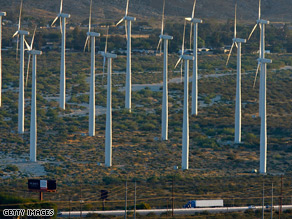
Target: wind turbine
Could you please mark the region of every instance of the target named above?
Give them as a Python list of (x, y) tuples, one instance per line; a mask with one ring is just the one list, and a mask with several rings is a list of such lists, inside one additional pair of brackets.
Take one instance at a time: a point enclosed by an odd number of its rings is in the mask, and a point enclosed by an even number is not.
[[(21, 0), (20, 8), (19, 21), (18, 26), (18, 30), (14, 33), (13, 37), (17, 36), (19, 38), (20, 35), (20, 70), (19, 89), (19, 94), (18, 113), (18, 132), (19, 134), (23, 134), (24, 132), (24, 50), (25, 50), (24, 46), (25, 36), (29, 35), (29, 32), (21, 30), (21, 16), (22, 12), (23, 0)], [(18, 49), (18, 39), (17, 41), (17, 51)]]
[(132, 21), (136, 21), (136, 19), (137, 18), (128, 16), (129, 2), (129, 0), (127, 0), (125, 15), (116, 25), (117, 26), (123, 22), (124, 20), (125, 22), (125, 26), (127, 41), (127, 59), (126, 78), (126, 83), (125, 102), (125, 107), (130, 113), (131, 111), (131, 88), (132, 84), (131, 79), (131, 25)]
[[(260, 27), (260, 43), (259, 58), (261, 59), (265, 59), (265, 26), (270, 23), (269, 21), (261, 19), (261, 0), (259, 0), (259, 5), (258, 18), (257, 22), (251, 32), (248, 39), (249, 40), (258, 26)], [(260, 69), (260, 79), (259, 102), (259, 116), (261, 117), (263, 112), (262, 111), (262, 105), (264, 105), (260, 102), (263, 101), (262, 93), (263, 91), (263, 81), (261, 78), (263, 77), (262, 72), (264, 71), (263, 67), (259, 61), (258, 64), (254, 83), (254, 87), (256, 81), (259, 69)]]
[(104, 52), (100, 52), (101, 55), (107, 59), (108, 63), (107, 69), (108, 73), (107, 82), (107, 106), (106, 121), (105, 150), (105, 166), (107, 167), (111, 167), (112, 165), (112, 59), (117, 58), (116, 54), (109, 53), (106, 51), (107, 47), (108, 46), (105, 46), (105, 50)]
[(236, 1), (235, 8), (235, 13), (234, 30), (234, 34), (233, 43), (230, 50), (226, 64), (227, 66), (235, 44), (236, 48), (237, 46), (237, 79), (236, 98), (235, 117), (235, 143), (241, 143), (241, 49), (242, 43), (246, 43), (246, 39), (237, 38), (237, 3)]
[(31, 114), (30, 133), (30, 161), (32, 162), (36, 162), (37, 160), (36, 156), (37, 152), (37, 117), (36, 90), (36, 80), (37, 74), (36, 76), (37, 62), (37, 55), (41, 55), (43, 53), (42, 52), (37, 50), (33, 50), (33, 46), (35, 33), (35, 31), (30, 46), (28, 46), (28, 52), (29, 56), (32, 56), (32, 89), (31, 108)]
[[(198, 52), (197, 54), (198, 48), (198, 24), (204, 22), (200, 19), (198, 19), (194, 18), (195, 14), (196, 2), (196, 0), (194, 0), (193, 10), (192, 13), (192, 17), (190, 18), (186, 18), (187, 21), (191, 22), (191, 26), (190, 37), (191, 35), (192, 33), (192, 27), (194, 24), (194, 34), (193, 53), (194, 57), (193, 66), (193, 73), (192, 92), (192, 115), (198, 115)], [(190, 39), (191, 40), (192, 36)]]
[(183, 125), (182, 144), (182, 169), (185, 170), (189, 168), (189, 61), (194, 61), (194, 56), (192, 56), (184, 55), (184, 42), (186, 26), (186, 21), (185, 19), (184, 24), (183, 40), (182, 47), (182, 53), (176, 65), (177, 66), (180, 62), (184, 61), (185, 66), (184, 67), (184, 97), (183, 118)]
[(84, 48), (84, 52), (89, 41), (89, 37), (91, 41), (91, 68), (90, 87), (90, 100), (89, 109), (90, 107), (89, 114), (89, 136), (95, 136), (95, 38), (100, 36), (100, 34), (95, 32), (91, 32), (91, 25), (92, 7), (92, 0), (91, 1), (90, 6), (89, 25), (89, 29), (87, 33), (87, 36)]
[(60, 7), (60, 11), (59, 13), (52, 23), (51, 25), (52, 27), (59, 18), (60, 20), (60, 26), (62, 35), (61, 52), (61, 66), (60, 70), (61, 74), (60, 83), (60, 109), (61, 107), (64, 111), (65, 110), (66, 94), (66, 74), (65, 55), (66, 37), (66, 18), (70, 18), (70, 14), (66, 14), (62, 13), (63, 7), (63, 0), (61, 0)]
[(262, 110), (261, 123), (260, 142), (260, 173), (264, 174), (266, 173), (267, 159), (267, 124), (266, 105), (266, 89), (267, 69), (267, 65), (268, 63), (272, 63), (272, 60), (268, 59), (258, 59), (258, 61), (261, 65), (261, 68), (263, 71), (261, 76), (261, 80), (263, 80), (262, 101)]
[(164, 39), (164, 60), (163, 79), (163, 97), (162, 116), (162, 140), (168, 140), (168, 41), (173, 39), (173, 37), (168, 35), (164, 35), (164, 20), (165, 4), (165, 0), (163, 0), (163, 5), (162, 22), (161, 33), (160, 38), (157, 49), (157, 51), (162, 42)]
[(1, 52), (2, 48), (2, 17), (5, 16), (6, 16), (6, 12), (0, 12), (0, 108), (2, 105), (2, 50)]
[(182, 152), (182, 169), (185, 170), (189, 168), (189, 61), (193, 61), (194, 60), (194, 56), (183, 55), (182, 53), (181, 57), (184, 61), (185, 64), (184, 69), (184, 101), (183, 120), (183, 129)]

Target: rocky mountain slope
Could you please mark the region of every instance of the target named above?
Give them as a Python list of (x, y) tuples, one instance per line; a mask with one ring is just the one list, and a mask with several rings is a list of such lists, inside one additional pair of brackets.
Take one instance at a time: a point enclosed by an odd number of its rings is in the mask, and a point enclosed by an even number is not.
[[(208, 18), (221, 20), (232, 19), (234, 15), (234, 0), (197, 0), (197, 16), (204, 19)], [(93, 17), (96, 22), (115, 21), (124, 15), (126, 0), (93, 0)], [(292, 20), (292, 6), (288, 0), (262, 0), (262, 10), (263, 18), (276, 22), (282, 21), (289, 22)], [(160, 17), (162, 6), (162, 0), (130, 0), (129, 15), (135, 16), (140, 20), (154, 21)], [(54, 0), (46, 1), (44, 0), (24, 0), (24, 14), (44, 18), (49, 20), (54, 18), (54, 17), (59, 10), (60, 0)], [(87, 18), (88, 16), (90, 0), (64, 0), (64, 13), (70, 13), (73, 21), (81, 21)], [(191, 15), (193, 0), (166, 0), (166, 16), (172, 19)], [(238, 0), (238, 15), (240, 20), (253, 22), (257, 19), (258, 7), (258, 0)], [(19, 8), (20, 0), (0, 0), (0, 10), (14, 12), (17, 16)]]

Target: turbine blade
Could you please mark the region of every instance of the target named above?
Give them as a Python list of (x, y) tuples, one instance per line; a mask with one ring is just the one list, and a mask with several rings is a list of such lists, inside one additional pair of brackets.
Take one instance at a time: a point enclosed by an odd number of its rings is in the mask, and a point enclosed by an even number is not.
[(117, 26), (123, 22), (124, 20), (124, 18), (123, 18), (115, 25)]
[(259, 0), (259, 16), (258, 18), (260, 21), (261, 17), (261, 0)]
[(250, 34), (248, 38), (249, 41), (254, 32), (257, 27), (258, 23), (257, 25), (256, 23)]
[(91, 25), (92, 11), (92, 0), (91, 0), (90, 5), (90, 9), (89, 22), (89, 31), (88, 32), (92, 31), (91, 30)]
[(27, 50), (32, 50), (32, 49), (26, 40), (27, 39), (24, 39), (25, 45), (26, 43)]
[(125, 16), (129, 15), (128, 14), (129, 4), (129, 0), (127, 0), (127, 3)]
[(185, 44), (185, 40), (186, 26), (186, 19), (184, 22), (184, 29), (183, 34), (182, 47), (182, 56), (184, 53)]
[(233, 48), (235, 43), (232, 44), (227, 60), (226, 65), (227, 66), (228, 65), (232, 52)]
[(19, 21), (18, 26), (18, 30), (22, 29), (21, 28), (21, 20), (22, 12), (23, 4), (23, 0), (21, 0), (20, 8)]
[(160, 37), (157, 48), (157, 52), (161, 44), (162, 40)]
[(90, 36), (87, 36), (84, 47), (84, 53), (86, 51), (86, 47), (88, 43), (89, 37)]
[(175, 70), (179, 64), (182, 60), (182, 58), (179, 58), (174, 68)]
[(165, 9), (165, 0), (163, 2), (162, 20), (161, 33), (162, 36), (164, 33), (164, 23)]
[(192, 36), (193, 28), (193, 24), (191, 21), (190, 26), (191, 24), (190, 29), (190, 50), (192, 47)]
[(258, 74), (260, 66), (260, 63), (258, 63), (258, 64), (255, 77), (254, 81), (253, 88), (255, 88), (255, 86)]
[(31, 54), (29, 54), (28, 63), (27, 71), (26, 78), (26, 86), (27, 88), (29, 74), (30, 62), (31, 58)]
[(30, 50), (34, 49), (33, 48), (35, 36), (37, 27), (37, 25), (34, 30), (34, 31), (31, 43)]
[(235, 16), (234, 29), (234, 38), (238, 37), (237, 36), (237, 3), (236, 1), (235, 8)]
[(194, 18), (195, 14), (196, 2), (196, 0), (194, 0), (194, 2), (192, 14), (192, 18)]
[(17, 31), (13, 34), (12, 38), (14, 38), (18, 33), (18, 31)]
[(18, 58), (18, 54), (19, 42), (19, 34), (17, 37), (17, 41), (16, 54), (16, 60)]
[(60, 30), (61, 34), (63, 34), (62, 27), (62, 19), (60, 17)]
[(125, 29), (126, 39), (128, 42), (128, 33), (127, 29), (128, 21), (125, 21)]
[(108, 41), (109, 30), (109, 26), (107, 26), (107, 31), (106, 40), (105, 49), (105, 53), (107, 53)]
[(51, 27), (54, 26), (55, 22), (59, 19), (58, 15), (54, 20), (51, 25)]
[(63, 7), (63, 0), (61, 0), (60, 7), (60, 15), (62, 13)]

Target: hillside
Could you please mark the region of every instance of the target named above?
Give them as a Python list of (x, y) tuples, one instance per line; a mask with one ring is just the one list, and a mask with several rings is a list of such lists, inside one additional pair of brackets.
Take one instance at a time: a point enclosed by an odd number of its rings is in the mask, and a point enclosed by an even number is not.
[[(199, 0), (197, 3), (197, 16), (204, 19), (208, 18), (212, 19), (225, 20), (233, 17), (233, 4), (234, 0)], [(93, 3), (93, 18), (95, 22), (115, 21), (122, 17), (124, 13), (126, 2), (125, 0), (95, 0)], [(262, 10), (263, 18), (276, 22), (283, 21), (288, 22), (292, 19), (292, 15), (290, 12), (292, 7), (288, 0), (262, 0)], [(129, 14), (132, 16), (136, 16), (139, 20), (148, 20), (154, 18), (153, 22), (161, 15), (162, 0), (157, 1), (153, 0), (142, 1), (140, 0), (130, 0)], [(45, 1), (33, 0), (24, 0), (24, 15), (33, 15), (50, 20), (58, 13), (60, 1), (58, 0)], [(90, 0), (64, 0), (64, 13), (70, 13), (72, 16), (72, 21), (81, 21), (87, 18), (88, 15)], [(190, 16), (193, 0), (168, 0), (166, 4), (166, 15), (168, 19), (176, 17)], [(257, 19), (257, 14), (258, 2), (254, 0), (238, 1), (239, 8), (238, 11), (240, 21), (241, 20), (253, 22)], [(0, 7), (2, 11), (13, 11), (17, 16), (20, 0), (2, 0), (0, 3)]]

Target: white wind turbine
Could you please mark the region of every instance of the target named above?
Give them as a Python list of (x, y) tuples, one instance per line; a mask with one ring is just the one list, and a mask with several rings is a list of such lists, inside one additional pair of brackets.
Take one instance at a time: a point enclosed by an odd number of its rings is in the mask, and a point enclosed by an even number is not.
[[(261, 0), (259, 0), (258, 18), (257, 22), (251, 32), (248, 39), (249, 40), (258, 26), (260, 27), (260, 43), (259, 58), (261, 59), (265, 59), (265, 26), (270, 23), (269, 21), (261, 19)], [(263, 91), (263, 81), (261, 78), (263, 77), (262, 72), (264, 71), (263, 67), (259, 61), (258, 63), (254, 84), (254, 88), (255, 86), (255, 85), (259, 69), (260, 69), (260, 79), (259, 102), (259, 115), (261, 118), (263, 111), (262, 113), (262, 109), (263, 103), (262, 104), (263, 99), (262, 95)]]
[(272, 60), (268, 59), (258, 59), (258, 61), (261, 65), (261, 70), (263, 70), (261, 77), (261, 80), (263, 80), (262, 84), (263, 88), (262, 93), (262, 111), (261, 122), (260, 141), (260, 173), (264, 174), (266, 173), (267, 161), (267, 124), (266, 105), (266, 91), (267, 85), (266, 87), (267, 73), (267, 65), (268, 63), (272, 63)]
[(194, 57), (192, 56), (184, 55), (184, 42), (186, 26), (186, 21), (185, 19), (184, 24), (183, 40), (182, 49), (182, 53), (176, 65), (177, 66), (180, 62), (184, 61), (185, 64), (184, 69), (184, 97), (183, 118), (183, 125), (182, 144), (182, 169), (184, 170), (189, 169), (189, 61), (193, 61)]
[(269, 21), (261, 19), (261, 0), (259, 0), (259, 16), (257, 22), (257, 23), (254, 27), (249, 37), (250, 40), (250, 38), (254, 32), (258, 25), (259, 25), (261, 31), (260, 34), (260, 57), (258, 60), (258, 65), (255, 78), (254, 85), (255, 87), (255, 84), (257, 77), (259, 69), (260, 67), (260, 75), (259, 104), (259, 115), (261, 118), (261, 122), (260, 153), (260, 173), (266, 173), (267, 155), (267, 134), (266, 113), (266, 65), (267, 63), (271, 63), (271, 60), (267, 59), (265, 59), (265, 26), (270, 23)]
[(19, 94), (18, 113), (18, 132), (19, 134), (23, 134), (24, 132), (24, 50), (25, 50), (24, 46), (25, 36), (30, 34), (29, 33), (29, 32), (21, 30), (21, 16), (22, 12), (23, 0), (21, 0), (20, 8), (19, 21), (18, 26), (18, 30), (14, 33), (13, 37), (17, 36), (19, 38), (20, 35), (20, 42), (19, 42), (17, 38), (17, 49), (16, 54), (18, 50), (18, 43), (20, 43), (20, 71), (19, 88)]
[(117, 54), (108, 53), (106, 50), (107, 50), (107, 46), (106, 44), (105, 49), (105, 51), (100, 53), (108, 61), (107, 70), (108, 77), (107, 78), (107, 106), (106, 121), (106, 125), (105, 144), (105, 166), (107, 167), (111, 167), (112, 165), (112, 59), (117, 58)]
[(35, 30), (34, 33), (30, 47), (28, 44), (28, 48), (29, 60), (32, 55), (32, 89), (31, 108), (31, 114), (30, 133), (30, 161), (32, 162), (36, 162), (37, 160), (37, 112), (36, 93), (36, 88), (37, 80), (36, 82), (37, 73), (36, 75), (37, 65), (37, 55), (41, 55), (43, 53), (42, 52), (37, 50), (33, 50), (33, 46), (35, 34)]
[(131, 88), (132, 84), (131, 79), (131, 22), (137, 20), (135, 19), (137, 18), (128, 16), (129, 2), (129, 0), (127, 0), (125, 15), (116, 25), (117, 26), (123, 22), (124, 20), (125, 22), (125, 26), (127, 41), (127, 58), (126, 77), (126, 83), (125, 102), (125, 108), (131, 112)]
[[(190, 18), (186, 18), (186, 20), (191, 22), (191, 27), (190, 36), (192, 36), (192, 27), (194, 24), (194, 38), (193, 53), (194, 57), (193, 68), (193, 73), (192, 92), (192, 115), (197, 115), (198, 113), (198, 52), (197, 54), (198, 48), (198, 24), (204, 22), (200, 19), (197, 19), (193, 16), (195, 16), (196, 0), (194, 0), (193, 10), (192, 13), (192, 17)], [(190, 37), (190, 40), (192, 40), (192, 37)]]
[(91, 41), (91, 68), (90, 87), (90, 94), (89, 113), (89, 136), (95, 136), (95, 38), (100, 36), (100, 34), (95, 32), (91, 32), (91, 26), (92, 8), (92, 0), (91, 0), (90, 5), (89, 25), (89, 29), (87, 33), (87, 36), (84, 48), (84, 52), (89, 41), (89, 37)]
[(1, 52), (2, 48), (2, 17), (5, 16), (6, 16), (6, 12), (0, 12), (0, 108), (2, 105), (2, 50)]
[(234, 47), (235, 45), (237, 48), (237, 79), (236, 98), (235, 117), (235, 138), (234, 142), (237, 143), (241, 143), (241, 49), (242, 43), (246, 43), (246, 39), (237, 38), (237, 2), (235, 5), (235, 11), (234, 30), (234, 34), (233, 43), (230, 50), (226, 64), (227, 66)]
[(61, 107), (64, 111), (65, 110), (66, 96), (66, 73), (65, 56), (66, 38), (66, 18), (70, 18), (70, 14), (66, 14), (62, 13), (63, 7), (63, 0), (61, 0), (60, 7), (60, 11), (58, 15), (54, 20), (51, 25), (52, 27), (59, 18), (60, 20), (60, 26), (62, 35), (61, 56), (61, 67), (60, 72), (61, 70), (60, 87), (60, 109)]
[(162, 19), (162, 23), (160, 39), (158, 44), (157, 49), (158, 50), (161, 45), (161, 44), (164, 39), (164, 60), (163, 79), (163, 97), (162, 116), (162, 140), (168, 140), (168, 41), (173, 39), (173, 37), (168, 35), (164, 35), (164, 20), (165, 4), (165, 0), (163, 0), (163, 6)]

